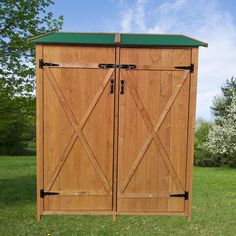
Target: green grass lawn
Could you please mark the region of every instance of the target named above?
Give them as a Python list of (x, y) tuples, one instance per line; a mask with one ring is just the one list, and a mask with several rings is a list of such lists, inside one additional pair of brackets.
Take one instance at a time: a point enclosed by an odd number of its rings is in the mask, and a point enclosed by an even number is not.
[(0, 235), (85, 235), (190, 235), (236, 235), (236, 169), (210, 168), (194, 168), (193, 191), (193, 197), (192, 218), (191, 223), (187, 223), (186, 217), (141, 216), (122, 216), (118, 217), (117, 221), (113, 222), (111, 216), (44, 216), (40, 222), (36, 222), (36, 198), (35, 194), (36, 190), (35, 161), (35, 157), (0, 157)]

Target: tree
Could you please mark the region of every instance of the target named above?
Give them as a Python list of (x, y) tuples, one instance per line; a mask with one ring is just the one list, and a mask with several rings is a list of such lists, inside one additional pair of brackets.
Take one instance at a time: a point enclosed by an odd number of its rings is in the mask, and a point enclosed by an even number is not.
[(19, 95), (23, 96), (31, 94), (34, 90), (35, 86), (35, 66), (34, 68), (35, 60), (35, 53), (34, 46), (27, 41), (33, 36), (50, 31), (56, 31), (61, 28), (63, 20), (62, 16), (54, 20), (52, 12), (48, 12), (46, 9), (50, 4), (54, 4), (52, 0), (2, 0), (0, 3), (0, 79), (5, 81), (1, 83), (1, 89), (8, 89), (13, 91), (14, 95)]
[(0, 105), (0, 153), (21, 153), (21, 150), (24, 146), (24, 141), (28, 140), (34, 136), (35, 110), (35, 97), (34, 93), (35, 87), (35, 46), (27, 41), (32, 37), (50, 31), (56, 31), (61, 28), (63, 21), (62, 15), (56, 20), (51, 12), (46, 8), (55, 3), (51, 0), (1, 0), (0, 3)]
[(35, 136), (35, 97), (14, 96), (11, 90), (7, 89), (3, 90), (0, 90), (0, 99), (1, 103), (0, 112), (0, 154), (10, 155), (14, 155), (27, 154), (26, 149), (26, 141), (32, 140)]
[(226, 115), (227, 115), (228, 111), (227, 109), (231, 104), (234, 92), (235, 94), (236, 92), (236, 78), (234, 77), (230, 78), (232, 79), (227, 79), (225, 85), (221, 88), (222, 94), (217, 96), (213, 99), (213, 105), (211, 108), (213, 115), (215, 116), (216, 122), (219, 122), (220, 118)]
[(195, 133), (194, 148), (194, 164), (200, 166), (220, 166), (220, 159), (218, 155), (213, 155), (205, 145), (210, 130), (212, 126), (212, 122), (207, 121), (202, 119), (198, 119), (196, 125)]
[(206, 144), (205, 145), (213, 155), (220, 155), (222, 158), (224, 164), (236, 167), (236, 78), (232, 77), (229, 81), (229, 79), (226, 80), (226, 84), (221, 88), (222, 94), (216, 97), (213, 101), (212, 111), (216, 118), (215, 123), (210, 130), (208, 135)]
[(219, 122), (214, 124), (209, 132), (208, 137), (206, 144), (211, 153), (218, 155), (223, 155), (225, 164), (228, 164), (233, 167), (236, 167), (236, 92), (232, 92), (231, 100), (230, 105), (225, 108), (225, 112), (219, 116), (218, 120)]

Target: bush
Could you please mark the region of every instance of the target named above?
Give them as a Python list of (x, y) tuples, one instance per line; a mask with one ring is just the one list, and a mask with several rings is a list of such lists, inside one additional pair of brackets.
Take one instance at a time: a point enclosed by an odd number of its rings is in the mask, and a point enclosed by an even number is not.
[(214, 155), (220, 155), (224, 157), (224, 164), (228, 165), (231, 167), (236, 167), (236, 92), (232, 92), (231, 104), (225, 109), (226, 111), (224, 115), (221, 115), (218, 119), (216, 123), (214, 123), (209, 131), (205, 146), (209, 147), (210, 152)]
[(221, 160), (219, 155), (213, 155), (206, 146), (205, 144), (207, 140), (208, 134), (212, 126), (212, 123), (204, 120), (202, 119), (197, 120), (197, 121), (195, 133), (194, 152), (194, 165), (199, 166), (213, 167), (217, 167), (221, 165)]

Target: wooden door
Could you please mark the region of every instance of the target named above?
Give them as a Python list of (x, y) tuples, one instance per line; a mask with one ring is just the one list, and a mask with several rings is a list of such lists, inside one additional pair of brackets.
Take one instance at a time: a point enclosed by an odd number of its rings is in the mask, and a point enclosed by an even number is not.
[(89, 47), (45, 45), (42, 50), (42, 54), (44, 62), (56, 63), (60, 66), (43, 67), (42, 72), (42, 84), (37, 86), (41, 86), (42, 94), (41, 100), (43, 109), (39, 115), (42, 119), (41, 124), (43, 144), (43, 155), (42, 172), (40, 177), (43, 183), (43, 191), (53, 195), (45, 195), (43, 199), (43, 211), (59, 212), (64, 211), (108, 211), (112, 210), (112, 181), (113, 175), (112, 171), (113, 159), (113, 137), (114, 93), (110, 93), (110, 79), (114, 79), (114, 69), (102, 69), (97, 67), (97, 63), (114, 63), (115, 59), (115, 49), (106, 47)]
[(181, 49), (121, 48), (120, 53), (120, 64), (134, 64), (138, 67), (134, 70), (120, 70), (120, 80), (124, 80), (124, 94), (120, 94), (119, 103), (119, 127), (118, 150), (118, 203), (117, 208), (119, 212), (158, 212), (161, 214), (184, 214), (185, 206), (185, 197), (173, 197), (172, 194), (184, 194), (186, 189), (186, 174), (188, 135), (188, 115), (190, 83), (190, 70), (178, 70), (173, 67), (178, 66), (188, 66), (191, 62), (191, 49)]

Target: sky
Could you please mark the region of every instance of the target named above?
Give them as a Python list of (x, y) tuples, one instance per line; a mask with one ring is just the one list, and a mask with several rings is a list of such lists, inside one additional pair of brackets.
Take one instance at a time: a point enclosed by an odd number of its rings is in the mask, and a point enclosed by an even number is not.
[(198, 80), (197, 103), (197, 116), (209, 120), (213, 119), (210, 109), (213, 98), (221, 93), (220, 87), (223, 86), (226, 79), (236, 75), (236, 0), (144, 0), (88, 0), (84, 1), (76, 0), (55, 0), (55, 5), (49, 7), (55, 16), (64, 15), (64, 23), (62, 31), (85, 32), (136, 32), (164, 34), (184, 34), (208, 43), (208, 48), (201, 47), (199, 51), (199, 69)]

